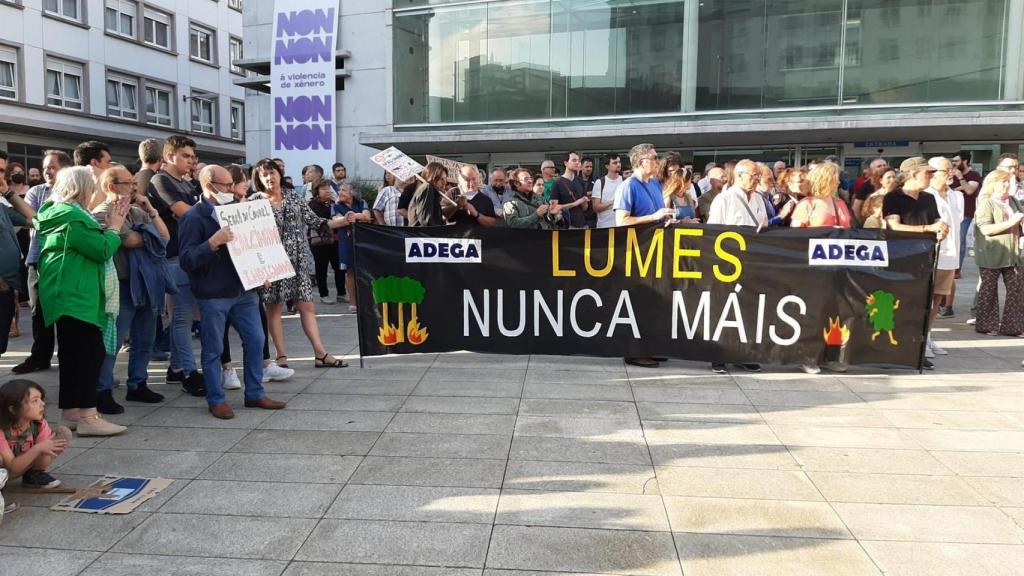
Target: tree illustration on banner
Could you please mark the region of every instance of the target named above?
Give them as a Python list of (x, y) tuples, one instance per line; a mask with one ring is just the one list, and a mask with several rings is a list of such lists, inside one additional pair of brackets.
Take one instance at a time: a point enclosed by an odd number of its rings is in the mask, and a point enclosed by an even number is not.
[[(419, 324), (417, 307), (422, 304), (426, 291), (422, 283), (412, 278), (390, 276), (376, 279), (372, 283), (372, 291), (375, 304), (382, 307), (382, 325), (379, 330), (378, 339), (381, 344), (390, 346), (406, 342), (415, 346), (424, 343), (428, 337), (427, 329)], [(389, 323), (389, 304), (396, 304), (398, 316), (398, 326)], [(405, 304), (410, 305), (411, 315), (407, 327), (405, 323)]]

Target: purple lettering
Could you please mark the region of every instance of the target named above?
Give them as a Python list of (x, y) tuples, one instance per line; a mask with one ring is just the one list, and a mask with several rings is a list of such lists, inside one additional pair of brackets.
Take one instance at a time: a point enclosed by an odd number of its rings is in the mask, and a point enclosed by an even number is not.
[(275, 122), (328, 122), (332, 121), (333, 98), (329, 96), (302, 96), (298, 97), (274, 98)]
[(309, 10), (303, 10), (299, 12), (279, 13), (278, 16), (276, 37), (280, 38), (284, 36), (306, 36), (314, 34), (334, 33), (335, 9), (331, 8), (326, 12), (321, 9), (315, 11)]
[(275, 56), (275, 64), (279, 65), (283, 63), (292, 64), (296, 63), (305, 64), (311, 62), (333, 62), (333, 48), (324, 38), (297, 38), (299, 39), (277, 40), (274, 52)]
[(277, 150), (327, 150), (331, 149), (333, 125), (331, 122), (325, 124), (312, 126), (301, 124), (290, 127), (284, 126), (276, 126), (275, 131)]

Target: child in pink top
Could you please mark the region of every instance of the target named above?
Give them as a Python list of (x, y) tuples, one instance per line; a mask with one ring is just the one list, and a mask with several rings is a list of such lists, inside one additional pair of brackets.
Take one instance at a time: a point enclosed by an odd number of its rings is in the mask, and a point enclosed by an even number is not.
[(5, 383), (0, 389), (0, 426), (3, 436), (0, 446), (0, 461), (11, 479), (21, 476), (24, 486), (35, 488), (56, 488), (61, 482), (45, 471), (57, 456), (63, 453), (68, 444), (67, 439), (55, 438), (45, 418), (45, 391), (37, 383), (27, 380), (16, 379)]

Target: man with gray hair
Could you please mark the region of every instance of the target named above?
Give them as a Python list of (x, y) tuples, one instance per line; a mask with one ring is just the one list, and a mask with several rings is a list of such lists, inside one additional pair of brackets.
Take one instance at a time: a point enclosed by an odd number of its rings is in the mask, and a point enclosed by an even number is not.
[[(953, 170), (952, 162), (944, 157), (934, 157), (929, 159), (928, 164), (934, 170), (929, 187), (924, 190), (934, 197), (941, 220), (949, 230), (939, 244), (938, 260), (933, 280), (933, 303), (930, 320), (933, 324), (943, 301), (952, 298), (955, 284), (955, 274), (960, 262), (959, 253), (961, 249), (959, 228), (964, 217), (964, 193), (950, 188), (951, 175)], [(944, 355), (948, 353), (936, 344), (929, 333), (925, 356)]]
[(482, 192), (494, 203), (495, 211), (498, 218), (503, 218), (503, 206), (514, 198), (515, 192), (508, 182), (508, 174), (504, 168), (496, 168), (491, 171), (490, 183), (482, 188)]
[(464, 224), (489, 227), (496, 226), (499, 220), (494, 210), (494, 204), (489, 197), (481, 192), (481, 180), (479, 171), (476, 166), (467, 164), (462, 166), (459, 173), (459, 195), (456, 202), (457, 207), (447, 208), (446, 212), (449, 220), (457, 224)]

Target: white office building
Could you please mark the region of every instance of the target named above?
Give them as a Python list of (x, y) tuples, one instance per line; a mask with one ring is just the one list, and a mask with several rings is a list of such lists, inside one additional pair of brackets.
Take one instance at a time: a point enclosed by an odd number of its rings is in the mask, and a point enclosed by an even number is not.
[(234, 162), (244, 158), (245, 117), (245, 90), (232, 81), (245, 73), (231, 62), (242, 58), (242, 0), (0, 0), (0, 149), (8, 150), (11, 160), (38, 166), (43, 150), (54, 147), (70, 152), (77, 143), (94, 138), (110, 145), (115, 161), (134, 162), (139, 141), (146, 138), (163, 138), (171, 134), (185, 134), (196, 140), (201, 161)]

